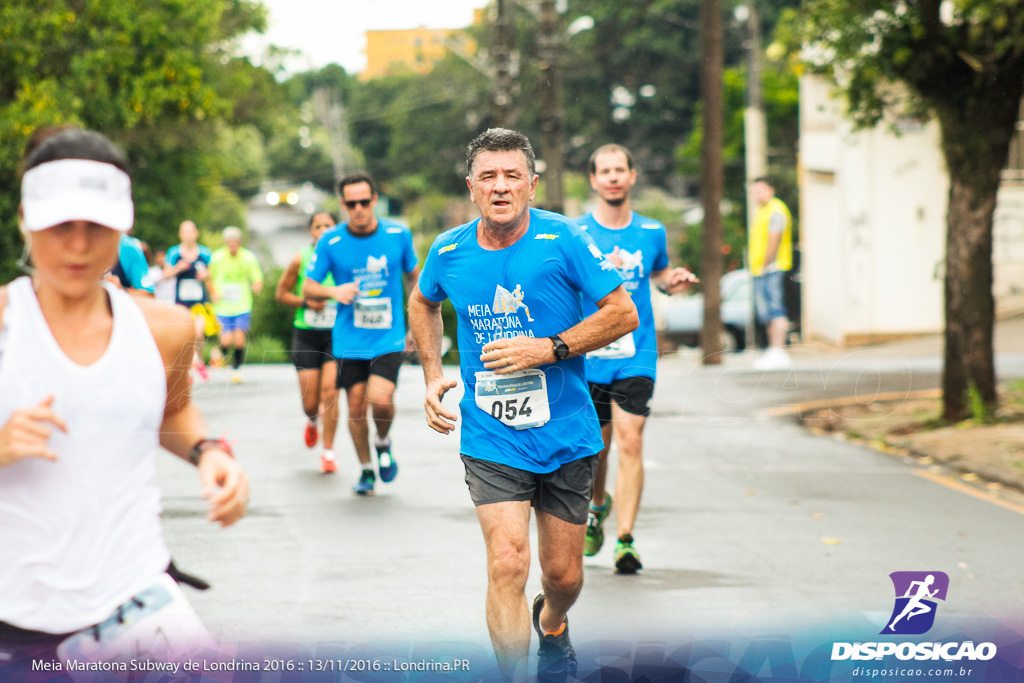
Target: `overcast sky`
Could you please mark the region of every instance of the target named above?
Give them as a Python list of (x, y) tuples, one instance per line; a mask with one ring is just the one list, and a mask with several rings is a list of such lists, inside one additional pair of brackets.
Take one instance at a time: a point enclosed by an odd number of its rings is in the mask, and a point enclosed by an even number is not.
[(257, 58), (268, 44), (301, 50), (305, 56), (287, 62), (288, 71), (295, 72), (320, 68), (332, 62), (340, 64), (350, 73), (360, 72), (365, 66), (365, 31), (415, 28), (422, 26), (430, 28), (461, 28), (472, 24), (473, 9), (486, 6), (489, 0), (442, 0), (438, 3), (427, 0), (261, 0), (269, 11), (267, 32), (262, 35), (249, 35), (242, 42), (243, 52)]

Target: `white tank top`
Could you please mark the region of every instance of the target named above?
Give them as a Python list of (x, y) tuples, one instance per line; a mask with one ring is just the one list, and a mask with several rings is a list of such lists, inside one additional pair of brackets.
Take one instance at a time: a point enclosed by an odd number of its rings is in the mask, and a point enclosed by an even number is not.
[(31, 457), (0, 469), (0, 620), (21, 628), (56, 633), (76, 631), (104, 620), (116, 607), (156, 580), (169, 563), (170, 556), (161, 534), (161, 501), (155, 474), (155, 458), (167, 391), (165, 371), (158, 348), (140, 308), (126, 293), (106, 284), (113, 314), (112, 336), (104, 354), (90, 366), (78, 365), (64, 354), (46, 324), (30, 279), (21, 277), (8, 285), (8, 302), (3, 314), (5, 345), (0, 371), (0, 426), (6, 424), (14, 410), (35, 406), (49, 394), (55, 394), (53, 409), (68, 425), (67, 435), (54, 427), (49, 443), (58, 456), (57, 463)]

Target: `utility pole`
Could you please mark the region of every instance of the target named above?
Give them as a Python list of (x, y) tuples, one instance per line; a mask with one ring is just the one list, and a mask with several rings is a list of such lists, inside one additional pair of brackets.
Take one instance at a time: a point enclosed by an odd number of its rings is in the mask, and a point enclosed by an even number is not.
[(496, 0), (496, 16), (494, 24), (494, 39), (492, 51), (494, 63), (492, 106), (492, 115), (496, 127), (509, 128), (514, 125), (512, 111), (511, 47), (512, 43), (511, 0)]
[(703, 136), (701, 154), (701, 196), (704, 214), (702, 236), (701, 276), (704, 295), (704, 311), (701, 338), (704, 365), (716, 365), (722, 362), (721, 336), (722, 332), (720, 280), (722, 272), (722, 256), (723, 232), (721, 211), (724, 183), (724, 171), (722, 158), (723, 126), (723, 32), (720, 0), (703, 0), (700, 15), (702, 48), (701, 93), (704, 106)]
[[(746, 0), (744, 7), (747, 15), (748, 39), (747, 49), (748, 59), (747, 94), (747, 105), (744, 112), (744, 141), (745, 157), (747, 237), (751, 234), (758, 207), (750, 189), (752, 182), (757, 178), (767, 176), (767, 144), (766, 115), (764, 110), (762, 90), (762, 45), (761, 22), (754, 0)], [(755, 315), (752, 306), (746, 327), (748, 348), (753, 348), (756, 334)]]
[(763, 104), (762, 85), (762, 45), (761, 24), (754, 0), (746, 0), (747, 20), (749, 34), (748, 59), (747, 105), (744, 114), (745, 162), (747, 186), (747, 219), (748, 231), (752, 223), (757, 207), (748, 188), (752, 180), (767, 175), (767, 147), (766, 118)]
[(564, 113), (562, 98), (562, 76), (560, 66), (561, 36), (559, 18), (556, 8), (556, 0), (541, 0), (537, 41), (540, 60), (542, 106), (542, 157), (546, 165), (544, 174), (545, 190), (545, 208), (561, 213), (564, 207), (563, 175), (564, 165), (563, 133)]
[(314, 90), (312, 98), (313, 109), (314, 113), (327, 131), (330, 143), (331, 155), (335, 173), (335, 181), (344, 176), (346, 169), (346, 159), (349, 153), (349, 144), (347, 128), (345, 120), (345, 110), (341, 94), (336, 88), (320, 86)]

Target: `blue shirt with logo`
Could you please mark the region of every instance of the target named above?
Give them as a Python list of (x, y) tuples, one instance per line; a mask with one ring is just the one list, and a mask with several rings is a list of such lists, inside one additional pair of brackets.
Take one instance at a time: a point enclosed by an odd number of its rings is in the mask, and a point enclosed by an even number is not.
[(339, 305), (332, 337), (333, 352), (336, 357), (360, 360), (369, 360), (388, 353), (404, 351), (406, 333), (403, 299), (403, 274), (413, 271), (417, 264), (410, 229), (388, 219), (378, 219), (377, 230), (366, 236), (352, 234), (344, 223), (323, 234), (318, 242), (306, 274), (312, 280), (322, 284), (329, 273), (338, 285), (355, 281), (359, 286), (359, 293), (351, 305)]
[[(203, 282), (198, 279), (198, 271), (197, 264), (201, 264), (200, 268), (208, 268), (212, 257), (212, 252), (207, 246), (198, 245), (199, 254), (196, 260), (186, 269), (178, 274), (175, 279), (175, 302), (182, 305), (191, 306), (197, 303), (205, 303), (208, 299), (208, 293)], [(166, 256), (167, 265), (174, 266), (182, 259), (179, 245), (175, 245), (168, 250)]]
[[(651, 300), (649, 274), (668, 267), (666, 231), (662, 223), (633, 213), (631, 224), (621, 229), (608, 228), (599, 224), (591, 213), (578, 219), (578, 222), (606, 256), (614, 252), (622, 263), (619, 273), (625, 281), (625, 288), (631, 295), (639, 316), (639, 328), (632, 333), (636, 354), (627, 358), (586, 358), (587, 381), (603, 384), (609, 384), (620, 379), (639, 376), (656, 379), (657, 344)], [(596, 310), (596, 303), (585, 299), (584, 312), (586, 316)]]
[(564, 464), (599, 452), (602, 446), (600, 431), (586, 382), (583, 359), (578, 357), (538, 367), (545, 373), (551, 418), (544, 426), (519, 430), (504, 424), (479, 408), (475, 402), (476, 372), (486, 371), (479, 357), (485, 344), (497, 338), (520, 336), (543, 338), (563, 332), (583, 320), (583, 298), (599, 300), (622, 284), (622, 279), (589, 237), (572, 221), (556, 213), (531, 209), (528, 230), (515, 244), (500, 250), (486, 250), (476, 241), (479, 219), (443, 233), (434, 241), (418, 282), (423, 297), (436, 302), (450, 298), (458, 316), (458, 345), (465, 393), (461, 403), (462, 454), (536, 473), (552, 472)]

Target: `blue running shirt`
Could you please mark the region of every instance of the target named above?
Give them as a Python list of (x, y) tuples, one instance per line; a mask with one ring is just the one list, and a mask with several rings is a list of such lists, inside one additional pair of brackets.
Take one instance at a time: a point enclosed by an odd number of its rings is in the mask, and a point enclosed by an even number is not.
[(118, 258), (111, 271), (114, 276), (118, 278), (124, 289), (134, 289), (154, 293), (154, 284), (149, 275), (149, 266), (139, 240), (124, 233), (120, 238)]
[(529, 429), (514, 429), (479, 408), (475, 402), (476, 372), (486, 370), (479, 358), (483, 346), (493, 339), (518, 336), (549, 337), (577, 325), (583, 318), (583, 297), (598, 301), (623, 283), (621, 278), (592, 242), (572, 221), (558, 214), (530, 208), (529, 230), (513, 245), (497, 251), (484, 250), (477, 241), (479, 219), (443, 233), (434, 241), (419, 280), (420, 291), (426, 299), (437, 302), (450, 299), (458, 315), (458, 338), (464, 394), (460, 406), (462, 418), (462, 454), (536, 473), (550, 472), (571, 461), (598, 453), (602, 447), (600, 430), (586, 382), (582, 356), (539, 367), (545, 373), (551, 416), (547, 425)]
[[(599, 224), (591, 213), (579, 218), (578, 222), (606, 256), (613, 253), (617, 247), (622, 266), (619, 271), (638, 311), (639, 327), (632, 333), (635, 352), (632, 357), (618, 358), (595, 358), (588, 355), (586, 362), (587, 380), (605, 385), (620, 379), (639, 376), (656, 379), (657, 346), (649, 278), (651, 273), (668, 267), (668, 259), (665, 227), (661, 223), (634, 213), (630, 225), (620, 229), (607, 228)], [(597, 307), (591, 300), (584, 300), (584, 315), (590, 315)]]
[(318, 242), (306, 276), (321, 284), (329, 273), (337, 284), (358, 282), (360, 290), (353, 304), (339, 306), (332, 337), (333, 352), (336, 357), (360, 360), (369, 360), (388, 353), (404, 351), (406, 334), (403, 297), (403, 274), (413, 271), (417, 264), (410, 229), (396, 222), (378, 218), (378, 228), (371, 235), (359, 236), (350, 233), (345, 223), (323, 234)]

